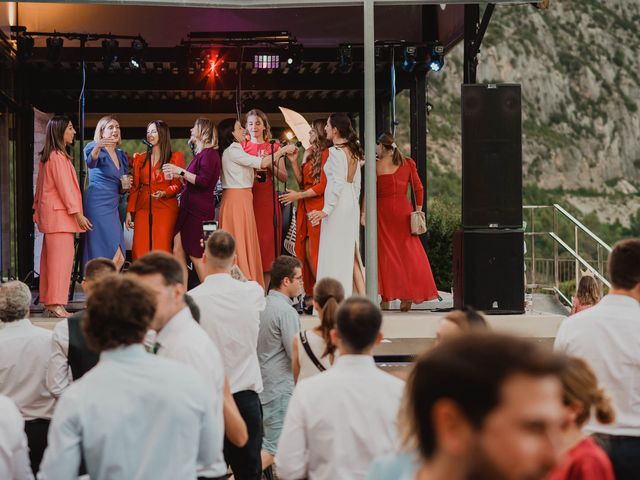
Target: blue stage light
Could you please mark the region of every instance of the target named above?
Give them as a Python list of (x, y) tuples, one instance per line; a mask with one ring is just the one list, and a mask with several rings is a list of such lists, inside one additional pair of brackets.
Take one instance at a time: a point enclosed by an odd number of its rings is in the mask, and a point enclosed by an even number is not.
[(411, 72), (415, 69), (416, 63), (416, 59), (417, 47), (413, 46), (405, 46), (403, 49), (403, 54), (402, 69), (407, 72)]
[(437, 45), (432, 48), (431, 57), (429, 61), (429, 69), (434, 72), (440, 71), (444, 66), (444, 47), (440, 45)]

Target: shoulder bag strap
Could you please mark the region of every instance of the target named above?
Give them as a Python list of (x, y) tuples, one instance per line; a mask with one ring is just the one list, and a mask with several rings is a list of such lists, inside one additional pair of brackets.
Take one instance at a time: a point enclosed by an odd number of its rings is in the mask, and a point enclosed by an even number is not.
[(325, 371), (326, 369), (318, 359), (313, 352), (311, 348), (306, 335), (306, 331), (300, 331), (299, 335), (302, 345), (309, 359), (313, 362), (317, 369), (321, 372)]

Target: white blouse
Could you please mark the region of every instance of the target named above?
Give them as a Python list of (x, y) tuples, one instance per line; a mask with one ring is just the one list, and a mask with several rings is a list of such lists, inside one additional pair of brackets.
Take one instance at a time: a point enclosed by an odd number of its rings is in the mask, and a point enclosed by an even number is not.
[(251, 155), (245, 152), (240, 143), (235, 142), (223, 152), (222, 159), (222, 168), (221, 181), (223, 189), (252, 188), (254, 181), (254, 169), (260, 169), (262, 158)]

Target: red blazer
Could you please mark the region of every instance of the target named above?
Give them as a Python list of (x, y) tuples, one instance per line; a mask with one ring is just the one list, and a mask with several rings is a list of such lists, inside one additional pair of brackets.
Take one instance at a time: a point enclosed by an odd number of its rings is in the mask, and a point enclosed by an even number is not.
[(82, 232), (77, 223), (74, 214), (83, 212), (81, 194), (75, 169), (69, 158), (63, 153), (59, 151), (53, 151), (46, 162), (41, 162), (37, 182), (33, 205), (34, 214), (33, 219), (41, 233)]

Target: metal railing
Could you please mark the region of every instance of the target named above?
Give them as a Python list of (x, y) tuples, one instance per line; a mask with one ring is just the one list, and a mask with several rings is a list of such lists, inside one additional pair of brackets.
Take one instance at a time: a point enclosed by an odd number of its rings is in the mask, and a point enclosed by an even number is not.
[[(612, 248), (607, 244), (560, 205), (531, 205), (523, 207), (527, 224), (525, 231), (528, 249), (526, 258), (529, 288), (550, 290), (555, 292), (563, 302), (570, 302), (560, 289), (561, 284), (573, 279), (577, 287), (582, 269), (588, 271), (605, 286), (610, 288), (611, 284), (607, 278), (606, 261)], [(551, 240), (552, 258), (539, 257), (540, 242), (546, 241), (546, 254)], [(536, 219), (536, 214), (542, 215), (546, 211), (552, 211), (551, 218), (547, 214), (545, 219)], [(547, 223), (545, 229), (540, 223)]]

